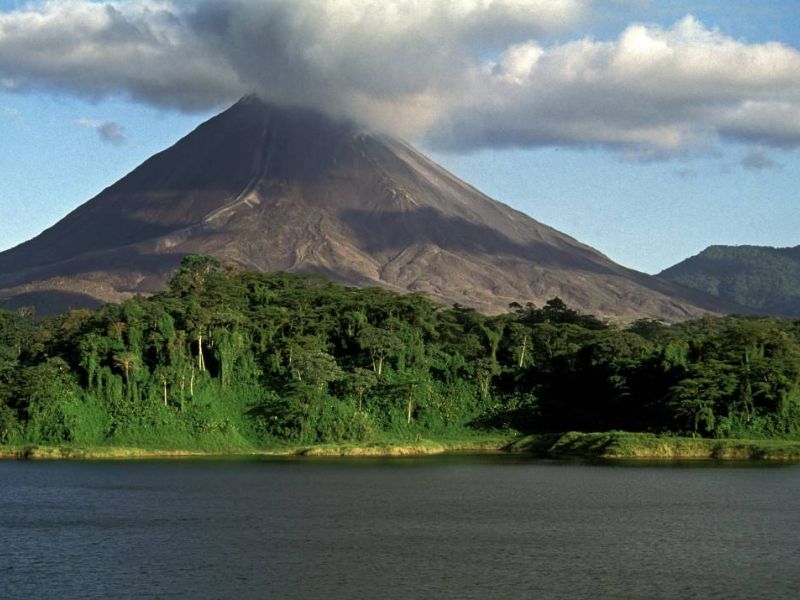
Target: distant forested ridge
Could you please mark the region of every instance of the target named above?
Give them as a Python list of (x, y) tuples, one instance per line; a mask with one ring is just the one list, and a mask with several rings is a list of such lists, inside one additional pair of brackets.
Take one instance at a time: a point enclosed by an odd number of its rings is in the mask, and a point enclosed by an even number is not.
[(663, 271), (658, 276), (738, 304), (757, 313), (785, 316), (800, 317), (800, 246), (792, 248), (778, 248), (754, 246), (711, 246), (699, 254)]
[(420, 295), (398, 295), (385, 290), (344, 288), (315, 275), (267, 274), (235, 271), (208, 257), (188, 257), (162, 294), (40, 319), (26, 310), (0, 313), (0, 442), (8, 444), (102, 444), (233, 450), (291, 443), (432, 437), (478, 429), (512, 429), (523, 432), (592, 431), (619, 429), (722, 436), (797, 437), (800, 432), (800, 321), (749, 317), (710, 318), (669, 326), (653, 321), (638, 321), (623, 330), (577, 312), (555, 298), (542, 307), (513, 305), (507, 314), (490, 317), (460, 306), (443, 307)]

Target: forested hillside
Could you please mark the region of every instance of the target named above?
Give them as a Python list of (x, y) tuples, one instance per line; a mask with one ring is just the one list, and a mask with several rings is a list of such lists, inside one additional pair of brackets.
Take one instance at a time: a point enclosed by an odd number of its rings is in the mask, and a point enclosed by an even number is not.
[(317, 276), (236, 272), (207, 257), (189, 257), (162, 294), (41, 319), (23, 310), (0, 313), (0, 441), (4, 443), (127, 445), (235, 450), (290, 443), (444, 436), (475, 429), (515, 429), (522, 432), (619, 429), (700, 434), (706, 436), (797, 436), (800, 431), (800, 322), (774, 318), (714, 317), (670, 326), (642, 320), (623, 330), (572, 310), (555, 298), (542, 307), (513, 305), (507, 314), (491, 317), (460, 307), (444, 308), (419, 295), (399, 295), (380, 289), (356, 289), (339, 286)]
[(696, 256), (687, 259), (660, 273), (661, 277), (740, 305), (758, 313), (798, 317), (800, 313), (800, 246), (792, 248), (777, 248), (754, 246), (711, 246)]

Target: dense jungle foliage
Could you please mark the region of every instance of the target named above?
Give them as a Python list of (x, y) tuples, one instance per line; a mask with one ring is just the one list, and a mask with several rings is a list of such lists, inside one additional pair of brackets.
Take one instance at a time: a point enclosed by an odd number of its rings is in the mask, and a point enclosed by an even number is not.
[(490, 317), (460, 306), (444, 308), (419, 295), (398, 295), (384, 290), (343, 288), (317, 276), (237, 272), (208, 257), (189, 257), (162, 294), (41, 319), (26, 311), (0, 312), (0, 441), (4, 443), (138, 445), (231, 450), (291, 443), (448, 436), (474, 429), (513, 429), (526, 432), (625, 430), (682, 433), (714, 437), (797, 437), (800, 432), (800, 321), (749, 317), (708, 318), (671, 326), (643, 320), (621, 329), (574, 311), (555, 298), (542, 307), (512, 305), (508, 314)]

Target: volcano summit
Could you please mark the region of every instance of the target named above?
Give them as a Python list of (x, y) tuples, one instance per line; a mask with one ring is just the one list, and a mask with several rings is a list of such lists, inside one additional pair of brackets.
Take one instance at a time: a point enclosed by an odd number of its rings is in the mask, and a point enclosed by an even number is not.
[(340, 282), (357, 286), (381, 286), (401, 292), (421, 292), (446, 303), (458, 303), (491, 313), (503, 310), (512, 302), (540, 304), (557, 295), (573, 307), (607, 317), (681, 320), (719, 309), (704, 294), (620, 266), (592, 248), (482, 194), (400, 140), (307, 110), (274, 106), (249, 95), (138, 168), (32, 240), (0, 254), (0, 299), (8, 306), (34, 305), (46, 312), (93, 305), (158, 291), (187, 254), (209, 254), (249, 269), (263, 271), (321, 272)]

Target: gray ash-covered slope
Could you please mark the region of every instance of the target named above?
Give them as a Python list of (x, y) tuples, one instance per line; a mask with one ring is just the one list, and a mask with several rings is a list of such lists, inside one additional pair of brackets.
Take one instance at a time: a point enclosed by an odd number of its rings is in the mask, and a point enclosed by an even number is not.
[(260, 271), (321, 272), (347, 284), (421, 292), (448, 303), (458, 303), (489, 312), (503, 311), (511, 301), (541, 303), (557, 295), (576, 308), (604, 316), (625, 318), (650, 317), (677, 320), (720, 309), (705, 296), (618, 265), (595, 250), (475, 190), (400, 140), (302, 109), (276, 107), (249, 96), (202, 125), (172, 147), (160, 153), (35, 238), (0, 254), (0, 298), (11, 306), (32, 304), (49, 311), (113, 301), (159, 290), (186, 254), (206, 253)]
[(751, 312), (790, 317), (800, 317), (800, 247), (780, 248), (747, 245), (737, 246), (714, 245), (707, 248), (697, 255), (689, 258), (663, 271), (661, 277), (744, 306)]

